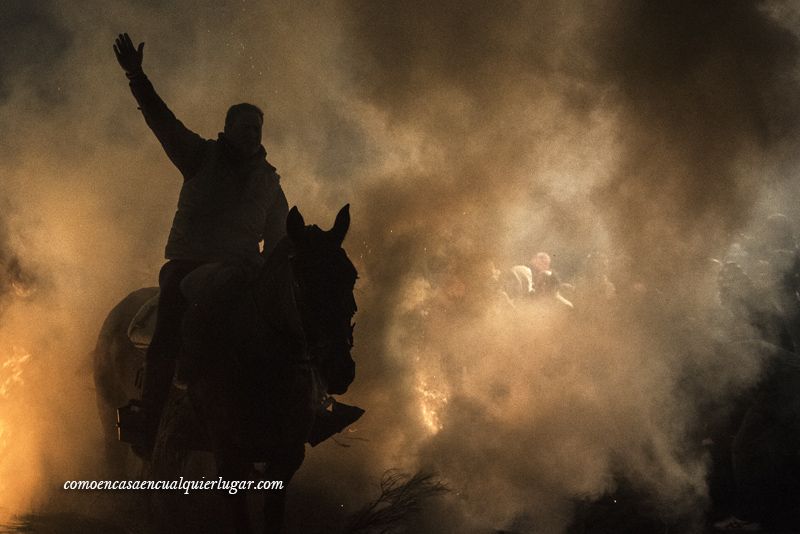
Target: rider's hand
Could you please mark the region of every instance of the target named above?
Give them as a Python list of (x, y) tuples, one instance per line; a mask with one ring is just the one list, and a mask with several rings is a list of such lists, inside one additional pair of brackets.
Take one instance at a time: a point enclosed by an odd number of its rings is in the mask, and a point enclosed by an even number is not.
[(127, 75), (133, 75), (142, 71), (142, 66), (144, 42), (140, 43), (136, 49), (128, 35), (129, 34), (125, 33), (119, 35), (115, 42), (113, 48), (118, 62)]

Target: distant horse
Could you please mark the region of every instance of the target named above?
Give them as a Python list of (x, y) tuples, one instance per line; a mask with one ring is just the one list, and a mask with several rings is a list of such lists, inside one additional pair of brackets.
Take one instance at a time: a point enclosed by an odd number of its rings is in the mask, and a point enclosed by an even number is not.
[[(219, 476), (226, 480), (252, 479), (253, 463), (265, 463), (264, 479), (283, 481), (284, 489), (304, 459), (304, 448), (323, 399), (329, 394), (343, 394), (355, 376), (355, 365), (351, 357), (353, 328), (351, 322), (356, 309), (353, 291), (357, 273), (341, 246), (350, 222), (348, 205), (339, 212), (332, 230), (324, 231), (315, 226), (306, 226), (301, 214), (293, 207), (287, 219), (287, 236), (280, 242), (255, 276), (234, 268), (222, 284), (193, 298), (183, 323), (183, 360), (192, 362), (188, 390), (185, 394), (174, 389), (162, 416), (153, 457), (153, 475), (162, 480), (181, 473), (181, 457), (189, 449), (207, 449), (213, 453)], [(266, 532), (279, 532), (282, 524), (286, 489), (266, 491), (264, 513)], [(244, 491), (228, 497), (228, 517), (239, 533), (251, 532)], [(119, 365), (119, 361), (103, 362), (103, 354), (97, 354), (95, 369), (106, 377), (115, 375), (107, 370)], [(97, 389), (105, 399), (100, 405), (118, 401), (110, 396), (114, 385)], [(127, 298), (141, 302), (146, 294)], [(111, 316), (106, 322), (111, 330), (115, 322)], [(129, 315), (115, 308), (119, 315)]]
[(129, 445), (118, 440), (116, 425), (117, 409), (130, 399), (139, 396), (141, 391), (138, 382), (139, 375), (143, 365), (146, 346), (143, 341), (137, 345), (131, 335), (132, 331), (141, 331), (146, 322), (154, 320), (154, 304), (159, 292), (158, 287), (149, 287), (136, 290), (127, 296), (113, 308), (103, 323), (93, 355), (93, 372), (96, 391), (96, 400), (103, 429), (105, 450), (105, 463), (110, 475), (115, 478), (129, 478), (136, 474), (136, 468), (142, 465), (131, 453)]

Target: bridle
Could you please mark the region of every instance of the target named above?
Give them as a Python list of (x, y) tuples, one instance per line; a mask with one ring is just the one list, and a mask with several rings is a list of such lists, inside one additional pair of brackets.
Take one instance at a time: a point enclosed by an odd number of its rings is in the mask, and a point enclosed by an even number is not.
[[(357, 308), (352, 293), (356, 278), (355, 270), (339, 247), (322, 258), (301, 258), (297, 252), (289, 255), (292, 300), (300, 318), (306, 349), (307, 360), (316, 363), (321, 363), (327, 358), (335, 358), (338, 351), (344, 351), (348, 354), (353, 345), (353, 326), (351, 320)], [(326, 273), (330, 275), (322, 279), (320, 273)]]

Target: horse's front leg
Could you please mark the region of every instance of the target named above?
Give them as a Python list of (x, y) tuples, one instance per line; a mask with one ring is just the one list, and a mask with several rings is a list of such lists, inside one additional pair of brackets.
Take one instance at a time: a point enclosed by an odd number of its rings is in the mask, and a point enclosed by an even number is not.
[(265, 523), (264, 534), (280, 534), (283, 528), (288, 485), (291, 479), (301, 465), (304, 458), (304, 444), (300, 444), (294, 451), (289, 451), (273, 458), (267, 465), (264, 475), (265, 480), (274, 482), (281, 481), (283, 486), (279, 489), (269, 489), (264, 491), (264, 519)]
[[(255, 534), (250, 523), (246, 494), (246, 490), (240, 489), (233, 494), (228, 490), (224, 490), (225, 507), (227, 524), (233, 524), (235, 534)], [(244, 461), (239, 455), (229, 452), (216, 452), (216, 457), (218, 476), (231, 483), (246, 480), (250, 477), (252, 464)]]

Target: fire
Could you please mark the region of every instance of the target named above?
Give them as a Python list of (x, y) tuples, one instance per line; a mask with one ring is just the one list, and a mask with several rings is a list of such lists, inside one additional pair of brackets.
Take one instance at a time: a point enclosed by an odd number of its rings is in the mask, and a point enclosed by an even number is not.
[(0, 367), (0, 398), (7, 399), (14, 387), (22, 385), (24, 382), (22, 376), (24, 365), (31, 359), (31, 354), (24, 349), (18, 346), (12, 346), (12, 353)]
[(428, 381), (423, 378), (419, 378), (416, 389), (420, 394), (420, 400), (422, 420), (426, 427), (432, 434), (436, 434), (443, 428), (443, 424), (441, 420), (442, 413), (448, 401), (448, 396), (446, 392), (430, 385)]
[[(2, 456), (2, 453), (7, 447), (8, 442), (7, 437), (7, 426), (4, 420), (0, 420), (0, 456)], [(2, 486), (0, 486), (0, 490), (2, 490)]]
[[(0, 419), (0, 457), (4, 457), (6, 451), (8, 447), (8, 433), (7, 426), (4, 420)], [(6, 484), (0, 479), (0, 495), (6, 492)]]
[(16, 296), (22, 298), (26, 298), (32, 295), (35, 291), (35, 286), (19, 281), (14, 281), (11, 285), (13, 291)]
[[(23, 368), (31, 358), (31, 354), (23, 348), (18, 346), (12, 346), (11, 353), (0, 366), (0, 399), (8, 399), (14, 389), (24, 384), (23, 375)], [(6, 420), (0, 418), (0, 458), (5, 458), (13, 434)], [(0, 495), (7, 491), (7, 485), (0, 481)]]

